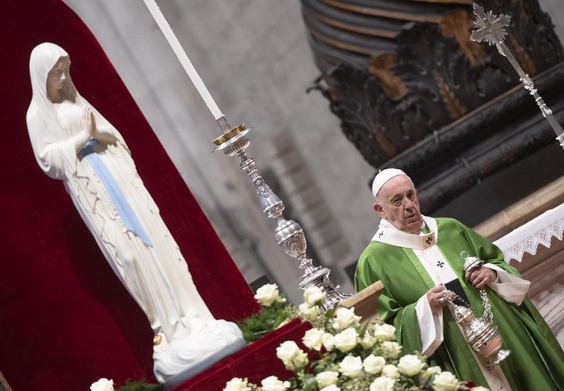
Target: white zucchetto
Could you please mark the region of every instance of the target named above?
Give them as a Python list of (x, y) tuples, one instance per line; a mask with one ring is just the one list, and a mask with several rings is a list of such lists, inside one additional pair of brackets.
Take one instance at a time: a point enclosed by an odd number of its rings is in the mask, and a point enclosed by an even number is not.
[(387, 181), (396, 176), (401, 175), (407, 175), (402, 170), (393, 168), (389, 168), (381, 171), (377, 174), (372, 184), (372, 193), (375, 198), (382, 187)]

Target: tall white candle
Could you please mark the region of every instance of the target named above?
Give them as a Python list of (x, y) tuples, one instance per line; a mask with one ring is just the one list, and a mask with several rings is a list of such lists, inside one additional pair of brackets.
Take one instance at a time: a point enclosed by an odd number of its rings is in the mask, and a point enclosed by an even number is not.
[(209, 109), (216, 120), (224, 116), (210, 94), (179, 42), (154, 0), (144, 0), (145, 3), (157, 24), (160, 28), (182, 65)]

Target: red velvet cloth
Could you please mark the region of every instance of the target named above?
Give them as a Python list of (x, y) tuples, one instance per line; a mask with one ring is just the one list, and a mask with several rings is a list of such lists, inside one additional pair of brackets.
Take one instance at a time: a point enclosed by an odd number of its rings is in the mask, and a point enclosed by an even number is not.
[(286, 370), (281, 360), (276, 357), (276, 350), (284, 341), (294, 340), (302, 350), (308, 351), (301, 341), (306, 331), (312, 327), (310, 323), (295, 319), (280, 329), (276, 330), (204, 371), (191, 379), (171, 389), (170, 391), (219, 391), (223, 389), (228, 381), (234, 377), (246, 378), (252, 383), (259, 385), (262, 380), (269, 376), (276, 376), (280, 379), (285, 380), (293, 376), (292, 372)]
[(112, 378), (117, 386), (143, 377), (154, 383), (152, 364), (152, 332), (145, 316), (113, 273), (75, 209), (61, 182), (48, 178), (35, 162), (25, 122), (26, 111), (31, 99), (31, 87), (28, 68), (30, 51), (39, 43), (49, 41), (62, 46), (71, 56), (73, 81), (82, 95), (119, 129), (129, 145), (141, 176), (160, 208), (162, 216), (183, 252), (198, 290), (216, 317), (228, 320), (242, 319), (259, 309), (251, 291), (186, 185), (89, 29), (61, 0), (4, 1), (1, 7), (0, 39), (2, 51), (2, 82), (0, 124), (2, 128), (0, 184), (2, 212), (0, 262), (0, 369), (14, 391), (73, 391), (88, 390), (91, 383), (102, 377)]

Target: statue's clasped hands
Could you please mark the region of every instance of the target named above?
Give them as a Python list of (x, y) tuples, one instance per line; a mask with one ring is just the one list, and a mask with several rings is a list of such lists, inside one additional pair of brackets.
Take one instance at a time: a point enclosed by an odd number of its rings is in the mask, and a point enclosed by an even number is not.
[(94, 115), (89, 107), (84, 107), (83, 112), (83, 116), (82, 120), (83, 126), (84, 131), (92, 137), (94, 137), (96, 130), (96, 121)]

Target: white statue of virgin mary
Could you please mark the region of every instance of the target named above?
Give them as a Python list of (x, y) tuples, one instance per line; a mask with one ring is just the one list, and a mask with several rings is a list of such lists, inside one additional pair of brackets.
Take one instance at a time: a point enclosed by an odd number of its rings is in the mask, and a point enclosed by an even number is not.
[(33, 49), (30, 59), (30, 73), (33, 95), (27, 114), (27, 127), (38, 164), (49, 177), (62, 180), (74, 204), (116, 274), (145, 313), (156, 336), (153, 358), (155, 375), (160, 382), (172, 386), (192, 376), (213, 363), (244, 346), (241, 332), (234, 323), (214, 319), (195, 287), (185, 261), (175, 241), (162, 219), (157, 206), (148, 192), (137, 172), (129, 150), (120, 133), (93, 107), (79, 94), (71, 80), (69, 70), (71, 62), (67, 52), (54, 43), (42, 43)]

